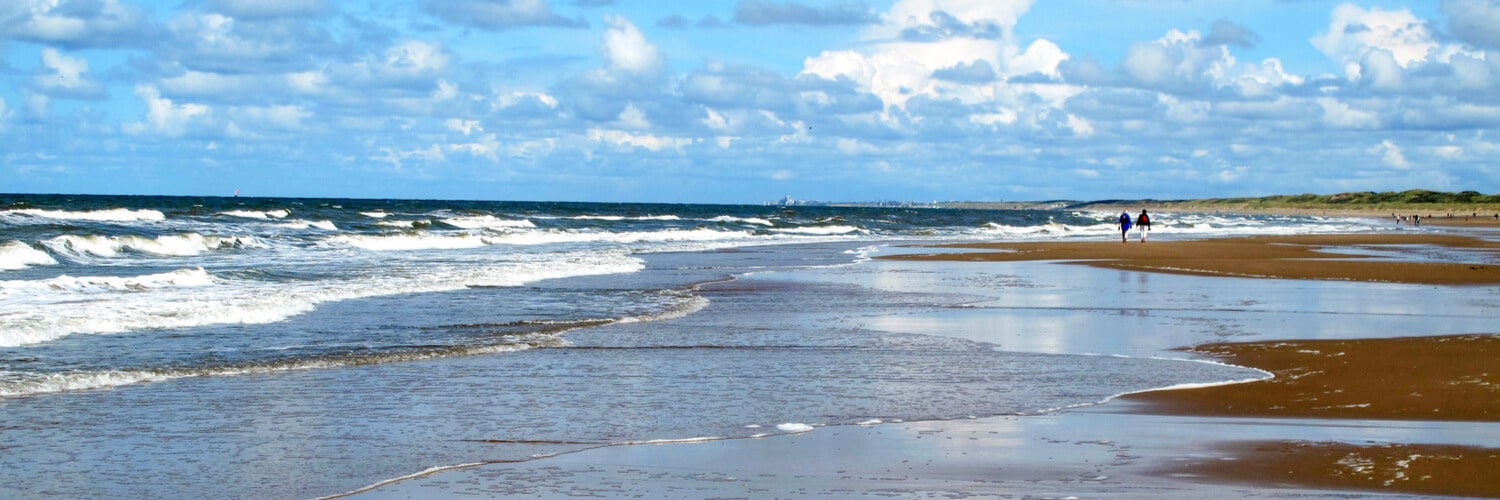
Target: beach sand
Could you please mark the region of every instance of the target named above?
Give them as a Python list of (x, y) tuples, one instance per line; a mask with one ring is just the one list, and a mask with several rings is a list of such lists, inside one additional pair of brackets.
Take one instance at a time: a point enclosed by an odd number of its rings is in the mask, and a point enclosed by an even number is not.
[[(1304, 235), (1182, 241), (1149, 241), (1143, 244), (1136, 238), (1128, 242), (1031, 242), (952, 245), (948, 247), (982, 250), (978, 252), (904, 255), (891, 258), (912, 260), (1011, 261), (1062, 260), (1115, 269), (1200, 275), (1296, 279), (1318, 279), (1449, 285), (1500, 285), (1500, 265), (1456, 262), (1421, 262), (1402, 255), (1414, 253), (1422, 248), (1438, 247), (1488, 256), (1486, 262), (1500, 261), (1500, 243), (1460, 235), (1410, 234), (1392, 234)], [(1389, 252), (1397, 258), (1378, 258), (1348, 251), (1351, 247)]]
[[(1163, 414), (1244, 417), (1423, 420), (1500, 422), (1500, 335), (1459, 335), (1455, 336), (1353, 340), (1320, 340), (1206, 344), (1190, 350), (1229, 363), (1272, 371), (1276, 378), (1231, 386), (1146, 392), (1127, 396), (1123, 399), (1140, 403), (1138, 411)], [(1360, 489), (1443, 495), (1500, 497), (1500, 449), (1465, 446), (1393, 443), (1371, 444), (1267, 440), (1221, 444), (1225, 454), (1239, 458), (1232, 465), (1222, 461), (1194, 461), (1170, 468), (1171, 473), (1202, 475), (1230, 482), (1295, 484), (1314, 487)]]
[[(1273, 497), (1330, 498), (1446, 495), (1500, 497), (1500, 375), (1496, 332), (1462, 332), (1432, 337), (1399, 337), (1403, 332), (1371, 332), (1368, 339), (1217, 342), (1184, 347), (1179, 353), (1267, 371), (1273, 377), (1255, 382), (1190, 389), (1158, 390), (1122, 396), (1105, 404), (1039, 415), (821, 428), (799, 435), (683, 444), (613, 446), (538, 460), (463, 468), (385, 485), (362, 493), (361, 497), (390, 498), (602, 496), (655, 498), (888, 497), (904, 498), (1079, 497), (1138, 498)], [(1130, 272), (1223, 276), (1228, 287), (1247, 277), (1381, 282), (1471, 288), (1480, 296), (1472, 307), (1493, 307), (1494, 284), (1500, 284), (1495, 243), (1463, 236), (1395, 234), (1273, 237), (1207, 241), (1020, 243), (972, 245), (935, 254), (914, 253), (892, 257), (909, 262), (1062, 261)], [(1154, 283), (1120, 275), (1124, 287)]]
[[(1272, 379), (1236, 385), (1146, 392), (1123, 397), (1143, 413), (1224, 417), (1500, 421), (1500, 335), (1459, 335), (1438, 337), (1344, 340), (1297, 340), (1245, 343), (1213, 343), (1187, 350), (1230, 364), (1259, 368), (1275, 374)], [(1459, 235), (1360, 234), (1287, 236), (1126, 244), (1114, 242), (1008, 243), (963, 245), (983, 252), (952, 254), (907, 255), (894, 258), (980, 261), (1067, 260), (1094, 266), (1138, 271), (1263, 278), (1344, 280), (1443, 285), (1500, 285), (1500, 266), (1480, 263), (1375, 259), (1348, 248), (1380, 248), (1399, 257), (1420, 247), (1474, 250), (1482, 263), (1495, 261), (1500, 243)], [(1165, 470), (1172, 474), (1209, 477), (1231, 483), (1290, 484), (1306, 487), (1446, 495), (1500, 497), (1500, 449), (1466, 446), (1387, 443), (1365, 445), (1325, 442), (1267, 440), (1220, 444), (1220, 450), (1236, 460), (1189, 461)]]

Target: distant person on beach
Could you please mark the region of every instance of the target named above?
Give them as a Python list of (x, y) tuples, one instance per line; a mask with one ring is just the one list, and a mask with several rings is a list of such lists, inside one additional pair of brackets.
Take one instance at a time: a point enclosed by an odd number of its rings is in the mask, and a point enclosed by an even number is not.
[(1132, 222), (1127, 210), (1121, 214), (1119, 220), (1119, 224), (1121, 232), (1122, 242), (1123, 243), (1127, 242), (1127, 235), (1132, 225)]
[(1139, 226), (1140, 237), (1140, 241), (1144, 243), (1151, 228), (1151, 222), (1146, 210), (1144, 208), (1136, 220), (1136, 225)]

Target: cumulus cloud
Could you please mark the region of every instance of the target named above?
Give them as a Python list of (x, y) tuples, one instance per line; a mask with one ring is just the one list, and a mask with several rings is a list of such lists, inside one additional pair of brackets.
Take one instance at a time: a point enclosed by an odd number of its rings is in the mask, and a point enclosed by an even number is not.
[(814, 26), (845, 25), (862, 25), (874, 22), (876, 17), (869, 7), (861, 2), (845, 2), (823, 7), (808, 6), (794, 1), (780, 2), (773, 0), (740, 0), (735, 9), (734, 22), (741, 24), (755, 26), (790, 24)]
[(449, 23), (496, 31), (535, 26), (549, 27), (582, 28), (587, 27), (587, 22), (581, 18), (569, 19), (554, 12), (550, 5), (543, 0), (425, 0), (423, 6), (427, 12)]
[[(1172, 26), (1144, 39), (1107, 39), (1118, 49), (1099, 56), (1077, 37), (1051, 38), (1056, 11), (1032, 24), (1018, 24), (1034, 8), (1031, 0), (891, 0), (874, 10), (861, 0), (745, 0), (733, 12), (668, 14), (663, 9), (587, 10), (618, 3), (605, 0), (423, 0), (416, 9), (371, 8), (322, 0), (185, 0), (159, 13), (155, 34), (167, 43), (140, 43), (152, 22), (141, 16), (133, 39), (101, 27), (108, 8), (125, 9), (126, 0), (20, 0), (0, 4), (0, 36), (17, 41), (3, 66), (14, 86), (0, 105), (0, 144), (33, 147), (66, 157), (65, 146), (47, 146), (14, 120), (73, 130), (63, 136), (148, 145), (169, 162), (175, 149), (197, 159), (206, 140), (250, 165), (268, 155), (356, 167), (377, 162), (397, 168), (377, 170), (391, 180), (419, 176), (466, 187), (497, 171), (517, 186), (564, 177), (596, 177), (602, 164), (614, 175), (662, 178), (692, 171), (692, 182), (718, 183), (719, 192), (694, 186), (694, 201), (724, 196), (723, 186), (740, 183), (778, 186), (777, 179), (815, 179), (805, 186), (848, 185), (853, 197), (922, 194), (966, 198), (999, 194), (1051, 197), (1116, 196), (1103, 180), (1124, 168), (1152, 165), (1166, 190), (1152, 196), (1193, 195), (1195, 189), (1277, 192), (1327, 189), (1358, 173), (1360, 189), (1380, 189), (1395, 169), (1405, 178), (1493, 179), (1500, 148), (1491, 141), (1500, 126), (1500, 60), (1487, 27), (1498, 0), (1448, 0), (1441, 6), (1447, 18), (1422, 19), (1408, 11), (1328, 4), (1325, 18), (1302, 36), (1303, 53), (1262, 43), (1260, 15), (1199, 26)], [(790, 26), (819, 36), (745, 53), (719, 45), (721, 38), (765, 35), (746, 26)], [(38, 20), (77, 19), (78, 35), (39, 39)], [(583, 27), (585, 13), (595, 28), (582, 42), (523, 27)], [(555, 193), (596, 200), (600, 196), (560, 182)], [(738, 174), (729, 181), (690, 167), (705, 164)], [(1185, 3), (1197, 19), (1216, 19), (1211, 8)], [(961, 173), (973, 181), (957, 187), (937, 173)], [(669, 56), (700, 63), (683, 71), (668, 64)], [(67, 103), (67, 99), (125, 99), (126, 103)], [(736, 184), (733, 196), (762, 196)], [(404, 25), (392, 12), (415, 14)]]
[(162, 47), (161, 52), (183, 69), (230, 74), (259, 73), (281, 73), (311, 69), (317, 66), (315, 57), (333, 54), (344, 50), (326, 30), (315, 26), (308, 19), (288, 18), (257, 18), (245, 19), (214, 12), (186, 12), (173, 17), (167, 25), (175, 41)]
[(1229, 90), (1242, 97), (1266, 97), (1275, 93), (1277, 88), (1286, 85), (1300, 85), (1305, 79), (1285, 71), (1281, 62), (1276, 59), (1267, 59), (1258, 64), (1241, 64), (1222, 43), (1209, 43), (1196, 31), (1184, 32), (1173, 30), (1154, 42), (1137, 43), (1130, 48), (1120, 66), (1130, 82), (1143, 88), (1172, 93), (1192, 94), (1216, 90)]
[[(1031, 4), (1026, 0), (996, 1), (966, 0), (901, 0), (881, 16), (882, 22), (867, 29), (866, 37), (875, 42), (862, 49), (826, 51), (805, 61), (802, 75), (832, 80), (848, 80), (880, 98), (887, 106), (903, 107), (915, 96), (957, 100), (969, 104), (1021, 100), (1023, 94), (1037, 90), (1008, 85), (1008, 76), (1035, 73), (1057, 75), (1058, 65), (1069, 56), (1049, 40), (1037, 40), (1023, 48), (1010, 38), (1011, 29)], [(967, 81), (975, 77), (983, 78), (981, 63), (994, 71), (995, 77), (983, 82)], [(1049, 102), (1060, 102), (1066, 95), (1038, 96)], [(957, 26), (986, 26), (981, 32), (953, 28)], [(934, 36), (911, 37), (914, 32), (928, 33)]]
[(1450, 32), (1461, 41), (1474, 47), (1485, 49), (1500, 49), (1500, 0), (1442, 0), (1441, 9), (1448, 18), (1448, 27)]
[(964, 62), (952, 67), (940, 69), (932, 73), (935, 78), (959, 83), (980, 84), (994, 82), (999, 76), (989, 62), (981, 60), (971, 62)]
[(169, 99), (161, 97), (157, 88), (145, 85), (137, 86), (135, 93), (147, 105), (147, 114), (144, 121), (127, 124), (124, 129), (129, 133), (142, 134), (151, 133), (169, 136), (180, 136), (188, 131), (189, 124), (208, 117), (211, 110), (208, 106), (194, 103), (178, 104)]
[(39, 92), (54, 98), (63, 98), (97, 100), (107, 96), (104, 86), (92, 78), (87, 60), (68, 56), (55, 49), (48, 47), (41, 51), (41, 66), (32, 78), (31, 86)]
[(1390, 140), (1385, 140), (1380, 144), (1375, 146), (1370, 149), (1371, 154), (1380, 154), (1383, 164), (1398, 169), (1409, 169), (1411, 165), (1406, 158), (1402, 149)]
[(608, 69), (636, 75), (654, 74), (662, 68), (664, 60), (656, 46), (650, 43), (636, 26), (627, 19), (621, 16), (610, 15), (605, 17), (607, 27), (600, 50), (605, 60)]
[(0, 5), (0, 36), (76, 49), (81, 48), (139, 47), (155, 40), (161, 30), (151, 20), (147, 12), (137, 6), (121, 4), (119, 0), (9, 0)]

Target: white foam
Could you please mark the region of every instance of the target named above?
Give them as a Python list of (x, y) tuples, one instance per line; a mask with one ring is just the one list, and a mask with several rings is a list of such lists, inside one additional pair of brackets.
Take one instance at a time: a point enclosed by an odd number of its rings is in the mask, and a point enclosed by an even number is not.
[(528, 220), (520, 219), (521, 220), (502, 219), (489, 215), (460, 217), (441, 219), (440, 222), (452, 226), (465, 229), (515, 229), (536, 228), (535, 224)]
[(787, 433), (803, 433), (815, 430), (813, 426), (801, 423), (784, 423), (776, 426), (777, 430)]
[(35, 266), (45, 266), (54, 265), (58, 263), (52, 256), (45, 252), (19, 241), (10, 240), (0, 244), (0, 270), (17, 270)]
[(402, 251), (478, 248), (487, 244), (484, 238), (467, 234), (435, 234), (423, 232), (422, 233), (377, 235), (340, 235), (332, 237), (329, 241), (335, 244), (349, 246), (372, 251)]
[(790, 234), (815, 235), (844, 235), (860, 233), (864, 233), (868, 231), (853, 226), (843, 225), (837, 225), (833, 226), (804, 227), (796, 228), (786, 228), (774, 229), (774, 231)]
[(391, 215), (389, 213), (382, 211), (373, 211), (369, 212), (359, 212), (360, 215), (370, 218), (383, 219)]
[(570, 219), (577, 220), (592, 220), (615, 221), (635, 220), (642, 221), (677, 221), (682, 219), (679, 216), (673, 215), (649, 216), (637, 216), (633, 217), (619, 216), (605, 216), (585, 215), (581, 216), (570, 217)]
[(644, 262), (621, 251), (529, 254), (498, 261), (491, 255), (479, 255), (447, 263), (403, 270), (381, 259), (371, 259), (371, 266), (392, 266), (387, 272), (302, 283), (248, 281), (217, 278), (200, 269), (131, 277), (62, 277), (31, 281), (0, 281), (0, 347), (43, 343), (75, 334), (106, 334), (154, 329), (170, 329), (219, 324), (266, 324), (314, 310), (319, 304), (368, 297), (454, 290), (472, 286), (519, 286), (542, 280), (565, 277), (636, 272), (644, 268)]
[(196, 233), (184, 233), (175, 235), (165, 235), (152, 238), (139, 236), (63, 235), (45, 241), (41, 244), (59, 255), (81, 258), (98, 257), (118, 257), (121, 252), (132, 251), (159, 256), (195, 256), (216, 250), (241, 247), (259, 248), (267, 246), (257, 238), (206, 236)]
[(114, 209), (89, 211), (72, 211), (29, 209), (22, 209), (7, 211), (10, 213), (26, 215), (33, 217), (60, 220), (80, 220), (110, 222), (159, 221), (167, 219), (161, 211), (146, 209), (135, 210), (120, 208)]
[(710, 304), (710, 300), (704, 297), (697, 295), (687, 295), (685, 299), (679, 306), (663, 312), (655, 314), (621, 318), (618, 322), (623, 323), (638, 323), (659, 321), (679, 318), (687, 316), (704, 309)]
[(66, 291), (84, 293), (96, 293), (116, 291), (142, 291), (147, 289), (169, 287), (187, 287), (208, 286), (214, 283), (213, 278), (202, 268), (195, 269), (182, 269), (171, 272), (136, 276), (71, 276), (65, 275), (36, 281), (0, 281), (0, 298), (15, 293), (40, 293), (46, 290)]
[(774, 223), (766, 219), (749, 217), (737, 217), (725, 215), (707, 219), (709, 222), (738, 223), (768, 226), (774, 226)]
[(406, 229), (413, 229), (421, 225), (425, 225), (430, 224), (430, 221), (424, 220), (407, 220), (387, 221), (383, 220), (375, 223), (379, 226)]
[(554, 230), (521, 232), (486, 237), (487, 241), (496, 244), (525, 245), (539, 245), (563, 243), (610, 243), (629, 244), (640, 243), (748, 241), (754, 239), (754, 235), (747, 231), (720, 231), (709, 229), (698, 229), (688, 230), (673, 229), (658, 231), (624, 232), (582, 231)]
[(0, 372), (0, 398), (25, 395), (106, 389), (141, 383), (145, 383), (192, 377), (227, 376), (273, 373), (366, 364), (374, 362), (399, 362), (416, 361), (456, 355), (486, 355), (527, 350), (533, 347), (523, 344), (477, 346), (458, 353), (449, 351), (439, 352), (403, 352), (342, 359), (305, 359), (288, 362), (200, 369), (78, 371), (59, 373), (28, 373), (15, 376), (13, 372)]
[(327, 231), (339, 231), (338, 227), (331, 221), (327, 220), (314, 221), (302, 220), (292, 220), (281, 225), (284, 227), (295, 229), (303, 229), (316, 228)]
[(290, 215), (290, 211), (285, 209), (279, 209), (268, 211), (250, 211), (240, 210), (221, 212), (220, 215), (244, 218), (264, 220), (275, 219), (284, 219)]

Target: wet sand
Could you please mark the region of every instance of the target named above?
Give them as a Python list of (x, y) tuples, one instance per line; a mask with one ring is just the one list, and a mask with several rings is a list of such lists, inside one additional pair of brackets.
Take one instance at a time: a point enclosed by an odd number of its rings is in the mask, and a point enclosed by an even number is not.
[[(1232, 364), (1255, 367), (1272, 372), (1275, 378), (1232, 386), (1148, 392), (1130, 395), (1123, 399), (1142, 403), (1137, 410), (1147, 413), (1239, 417), (1428, 420), (1500, 422), (1500, 335), (1461, 335), (1419, 338), (1222, 343), (1198, 346), (1190, 350)], [(1303, 486), (1446, 495), (1500, 497), (1500, 449), (1468, 446), (1391, 443), (1377, 444), (1268, 440), (1221, 444), (1226, 454), (1239, 458), (1231, 464), (1223, 461), (1195, 461), (1167, 469), (1169, 473), (1200, 475), (1234, 483), (1295, 484)]]
[(982, 250), (977, 252), (903, 255), (889, 258), (908, 260), (1018, 261), (1047, 260), (1075, 261), (1087, 265), (1127, 270), (1217, 276), (1299, 279), (1343, 280), (1445, 285), (1500, 285), (1500, 266), (1486, 263), (1426, 262), (1373, 257), (1345, 250), (1351, 248), (1368, 248), (1396, 253), (1411, 252), (1414, 246), (1432, 246), (1472, 252), (1490, 262), (1500, 261), (1500, 243), (1460, 235), (1406, 234), (1350, 234), (1346, 235), (1306, 235), (1182, 241), (1149, 241), (1143, 244), (1137, 238), (1127, 242), (1031, 242), (952, 245), (948, 247)]
[[(1272, 418), (1368, 419), (1500, 422), (1500, 335), (1458, 335), (1454, 336), (1347, 340), (1306, 340), (1204, 344), (1186, 350), (1230, 364), (1267, 370), (1275, 377), (1257, 382), (1204, 388), (1154, 391), (1124, 396), (1134, 410), (1148, 414)], [(1263, 278), (1343, 280), (1442, 285), (1492, 285), (1500, 283), (1500, 266), (1478, 263), (1375, 259), (1358, 252), (1340, 252), (1350, 248), (1385, 248), (1398, 255), (1418, 245), (1474, 250), (1482, 262), (1492, 262), (1500, 244), (1459, 235), (1363, 235), (1290, 236), (1123, 244), (1116, 242), (1014, 243), (962, 245), (982, 252), (952, 254), (906, 255), (898, 259), (988, 261), (1061, 260), (1101, 267), (1138, 271)], [(1231, 459), (1185, 461), (1162, 469), (1162, 474), (1211, 478), (1220, 482), (1424, 494), (1500, 497), (1500, 449), (1474, 446), (1389, 443), (1366, 445), (1298, 440), (1260, 440), (1219, 444), (1217, 449)]]
[[(1186, 348), (1178, 353), (1263, 370), (1274, 376), (1262, 381), (1195, 389), (1160, 390), (1123, 396), (1105, 404), (1040, 415), (824, 428), (793, 436), (683, 444), (609, 447), (533, 461), (464, 468), (383, 486), (361, 495), (376, 498), (605, 496), (610, 497), (894, 497), (899, 498), (1060, 497), (1160, 498), (1251, 497), (1343, 498), (1413, 495), (1500, 496), (1500, 426), (1499, 336), (1489, 332), (1395, 339), (1401, 332), (1370, 331), (1371, 339), (1217, 342)], [(1472, 307), (1493, 307), (1496, 244), (1451, 235), (1345, 235), (1186, 241), (983, 244), (941, 254), (912, 254), (893, 257), (906, 261), (946, 262), (1061, 261), (1130, 272), (1223, 276), (1228, 288), (1244, 277), (1378, 282), (1470, 287), (1482, 297)], [(1123, 289), (1157, 287), (1156, 282), (1120, 275)], [(1025, 284), (1036, 270), (1029, 266), (1007, 280)], [(1433, 259), (1418, 249), (1458, 251)], [(1434, 315), (1432, 332), (1451, 322)]]

